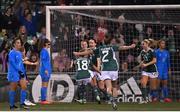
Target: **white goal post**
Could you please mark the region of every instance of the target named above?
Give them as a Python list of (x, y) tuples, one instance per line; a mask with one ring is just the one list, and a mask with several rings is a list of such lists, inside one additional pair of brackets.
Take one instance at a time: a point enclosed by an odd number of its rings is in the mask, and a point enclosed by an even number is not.
[[(172, 75), (170, 75), (169, 85), (170, 89), (170, 97), (174, 99), (180, 99), (180, 41), (180, 5), (110, 5), (106, 6), (46, 6), (46, 37), (53, 43), (51, 48), (52, 54), (52, 60), (59, 53), (64, 50), (65, 50), (70, 59), (73, 57), (72, 52), (80, 48), (80, 41), (83, 40), (92, 38), (99, 39), (99, 37), (108, 38), (112, 38), (119, 42), (115, 44), (122, 45), (129, 45), (133, 42), (141, 43), (142, 40), (152, 38), (157, 42), (161, 39), (165, 39), (168, 44), (167, 45), (168, 50), (170, 51), (172, 68)], [(120, 77), (119, 82), (119, 87), (120, 95), (125, 94), (125, 96), (132, 95), (136, 96), (138, 94), (134, 94), (133, 88), (130, 86), (131, 82), (135, 83), (135, 81), (139, 82), (140, 76), (140, 70), (137, 66), (138, 60), (138, 55), (141, 47), (140, 43), (138, 48), (132, 51), (123, 52), (123, 51), (117, 53), (118, 60), (120, 67), (119, 73)], [(66, 74), (72, 73), (72, 74), (76, 73), (74, 69), (62, 70), (67, 68), (66, 67), (58, 69), (59, 66), (57, 64), (53, 72), (62, 72)], [(128, 89), (127, 95), (123, 90)], [(129, 80), (132, 79), (133, 81)]]

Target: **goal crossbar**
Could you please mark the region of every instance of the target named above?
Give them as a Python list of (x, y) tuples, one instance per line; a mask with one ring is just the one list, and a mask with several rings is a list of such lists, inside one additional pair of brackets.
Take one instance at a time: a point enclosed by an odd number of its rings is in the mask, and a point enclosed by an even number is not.
[(82, 9), (80, 10), (93, 9), (100, 9), (98, 10), (103, 9), (122, 9), (127, 10), (128, 8), (128, 10), (143, 9), (175, 9), (179, 7), (180, 7), (180, 5), (110, 5), (112, 6), (108, 5), (109, 6), (105, 5), (107, 6), (46, 6), (47, 9), (69, 9), (78, 10)]
[(144, 9), (142, 10), (158, 9), (175, 9), (180, 8), (180, 5), (110, 5), (112, 6), (108, 5), (103, 5), (105, 6), (46, 6), (46, 24), (47, 34), (47, 38), (50, 39), (50, 10), (60, 9), (64, 10), (62, 9), (67, 10), (86, 10), (90, 9), (93, 10), (91, 9), (98, 10), (103, 10), (101, 9), (107, 10), (111, 10), (109, 9), (114, 10), (136, 10), (140, 9), (140, 10)]

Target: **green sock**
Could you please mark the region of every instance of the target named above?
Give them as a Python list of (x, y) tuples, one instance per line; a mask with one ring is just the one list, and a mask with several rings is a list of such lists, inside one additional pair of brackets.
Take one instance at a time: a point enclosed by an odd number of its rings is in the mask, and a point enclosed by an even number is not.
[(147, 94), (147, 88), (146, 87), (142, 87), (142, 95), (144, 100), (146, 100)]
[(98, 88), (95, 86), (94, 88), (93, 86), (93, 91), (95, 95), (96, 96), (100, 95), (99, 94)]
[(114, 102), (115, 101), (114, 97), (110, 94), (107, 93), (108, 100), (111, 100), (109, 101)]

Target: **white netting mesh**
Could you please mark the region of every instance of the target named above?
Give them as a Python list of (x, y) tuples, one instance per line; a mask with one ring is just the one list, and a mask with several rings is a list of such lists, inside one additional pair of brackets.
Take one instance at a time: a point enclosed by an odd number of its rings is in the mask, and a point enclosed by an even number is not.
[(103, 39), (107, 39), (112, 38), (112, 44), (123, 45), (129, 45), (132, 43), (137, 43), (137, 47), (135, 49), (126, 51), (121, 51), (118, 53), (116, 53), (119, 61), (120, 69), (120, 82), (126, 81), (127, 78), (135, 74), (138, 74), (134, 76), (139, 78), (139, 70), (134, 68), (134, 67), (138, 65), (138, 61), (137, 58), (140, 52), (140, 47), (139, 43), (146, 38), (151, 38), (155, 40), (158, 40), (163, 38), (167, 40), (167, 48), (170, 52), (171, 56), (171, 63), (172, 73), (170, 79), (170, 85), (171, 97), (175, 98), (179, 98), (180, 84), (180, 78), (178, 74), (180, 69), (180, 51), (179, 53), (180, 45), (180, 11), (180, 7), (176, 9), (139, 9), (129, 10), (105, 9), (97, 10), (93, 9), (79, 10), (68, 10), (54, 9), (50, 10), (50, 30), (52, 45), (53, 68), (54, 72), (74, 72), (75, 69), (69, 68), (71, 58), (73, 57), (72, 52), (80, 50), (80, 40), (87, 40), (91, 38), (97, 39), (99, 43)]

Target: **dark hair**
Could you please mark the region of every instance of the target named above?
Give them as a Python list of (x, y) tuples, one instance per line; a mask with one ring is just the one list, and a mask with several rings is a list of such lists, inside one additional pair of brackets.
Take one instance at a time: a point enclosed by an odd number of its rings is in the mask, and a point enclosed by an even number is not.
[(158, 45), (160, 45), (160, 43), (164, 41), (166, 44), (166, 40), (165, 39), (161, 39), (158, 41)]
[(29, 15), (33, 15), (32, 14), (31, 12), (26, 13), (28, 14), (24, 14), (25, 18)]
[(89, 41), (92, 40), (96, 43), (98, 42), (93, 38), (91, 39), (89, 39)]
[(46, 38), (44, 39), (39, 39), (38, 44), (38, 51), (41, 51), (42, 48), (45, 47), (46, 43), (50, 43), (50, 41)]
[(82, 42), (86, 42), (87, 44), (89, 43), (85, 40), (81, 40), (81, 44)]
[(20, 40), (22, 46), (23, 44), (23, 43), (22, 39), (18, 37), (19, 38), (16, 37), (12, 42), (12, 46), (14, 47), (15, 42), (18, 40)]
[(5, 14), (9, 9), (12, 9), (12, 6), (7, 6), (5, 10)]
[(47, 38), (45, 38), (43, 44), (44, 47), (47, 43), (51, 43), (50, 42)]

